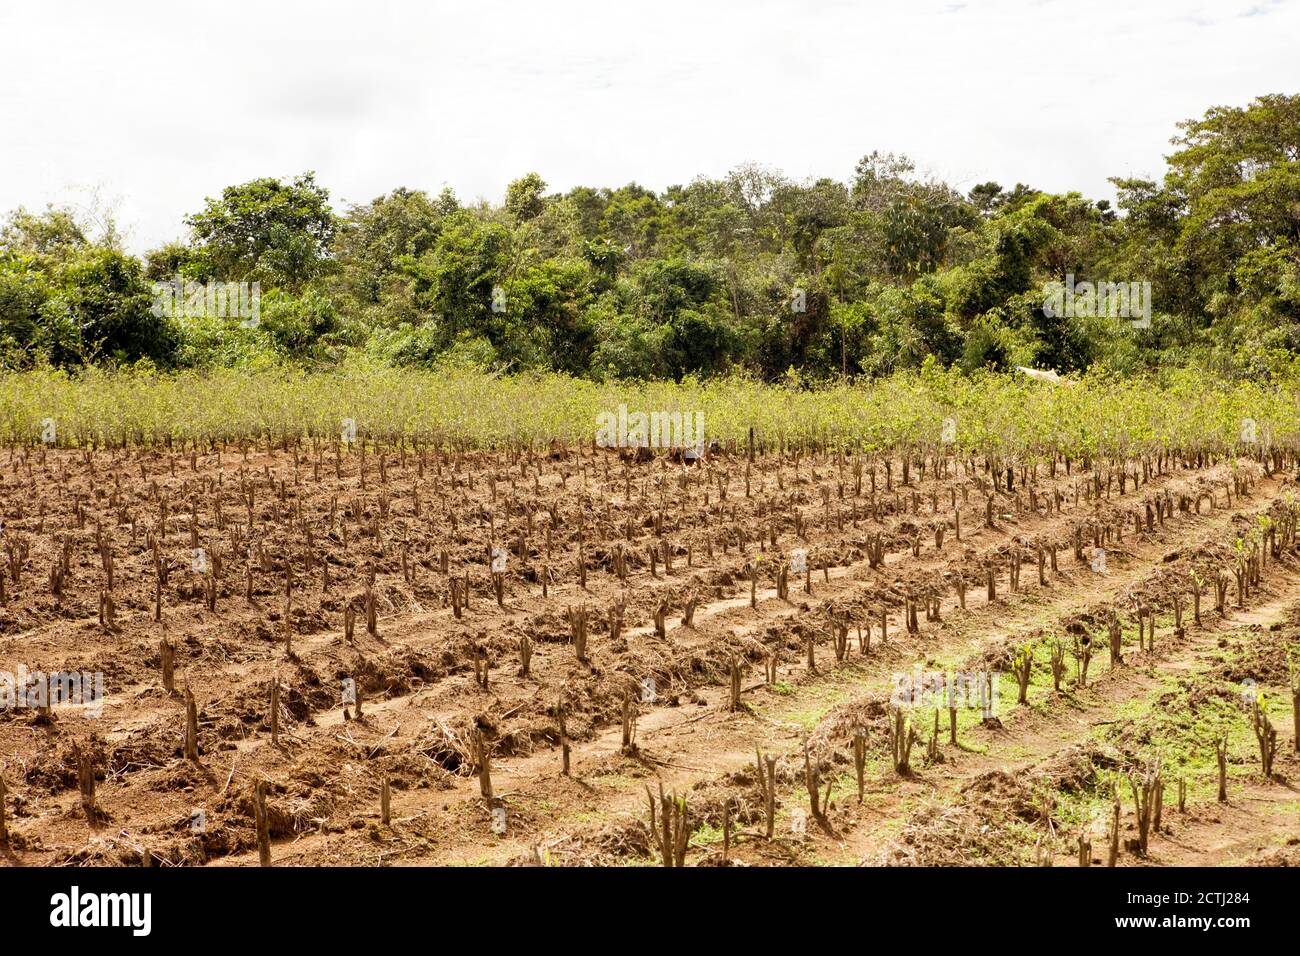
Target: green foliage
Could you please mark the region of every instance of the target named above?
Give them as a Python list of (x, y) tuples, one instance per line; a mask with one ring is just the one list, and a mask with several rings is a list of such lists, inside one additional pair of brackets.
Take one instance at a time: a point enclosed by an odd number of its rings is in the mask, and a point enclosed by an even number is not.
[(0, 256), (26, 259), (43, 272), (50, 273), (62, 268), (88, 245), (85, 229), (68, 210), (49, 207), (43, 214), (33, 214), (20, 207), (12, 213), (0, 232)]
[[(553, 373), (502, 374), (487, 370), (500, 359), (483, 339), (465, 338), (432, 356), (416, 354), (407, 365), (435, 364), (434, 368), (395, 368), (405, 349), (419, 349), (419, 330), (407, 328), (384, 332), (390, 350), (369, 358), (355, 353), (338, 365), (310, 373), (268, 359), (256, 347), (243, 354), (244, 366), (160, 374), (155, 371), (86, 369), (74, 373), (42, 367), (0, 375), (0, 442), (38, 441), (42, 418), (58, 420), (60, 440), (73, 443), (136, 441), (335, 435), (342, 419), (354, 419), (362, 436), (393, 438), (404, 436), (457, 446), (591, 442), (601, 415), (626, 404), (630, 409), (700, 412), (706, 440), (744, 444), (749, 429), (790, 446), (830, 443), (867, 454), (939, 448), (945, 418), (957, 421), (954, 452), (1033, 459), (1054, 455), (1129, 457), (1196, 448), (1223, 455), (1237, 447), (1242, 417), (1253, 417), (1261, 434), (1280, 447), (1300, 445), (1300, 421), (1293, 412), (1300, 389), (1300, 368), (1284, 384), (1216, 381), (1183, 369), (1121, 382), (1105, 374), (1087, 375), (1071, 386), (1054, 386), (1019, 377), (943, 370), (933, 361), (921, 370), (873, 381), (808, 389), (797, 383), (766, 385), (741, 375), (666, 382), (594, 382)], [(245, 328), (224, 340), (232, 350), (269, 333)]]
[(434, 201), (424, 191), (399, 188), (362, 206), (352, 208), (340, 225), (334, 244), (334, 253), (339, 269), (339, 286), (361, 305), (388, 304), (401, 293), (408, 280), (403, 271), (404, 264), (418, 259), (436, 245), (444, 216), (458, 208), (454, 198), (448, 193)]
[[(45, 306), (43, 313), (57, 324), (75, 333), (75, 347), (86, 361), (123, 363), (147, 359), (159, 364), (169, 364), (174, 357), (178, 343), (176, 329), (169, 319), (153, 315), (153, 294), (138, 260), (110, 249), (96, 248), (87, 251), (68, 263), (61, 273), (56, 295)], [(74, 348), (72, 341), (63, 340), (57, 348), (61, 354)]]
[(313, 173), (307, 172), (288, 183), (268, 177), (224, 189), (219, 199), (208, 199), (203, 210), (186, 218), (193, 234), (193, 275), (203, 280), (231, 281), (244, 280), (296, 288), (323, 272), (328, 262), (330, 245), (336, 229), (335, 217), (328, 204), (328, 191), (316, 185)]
[[(907, 156), (872, 151), (860, 159), (849, 182), (825, 178), (796, 181), (756, 164), (655, 192), (633, 182), (617, 188), (579, 187), (554, 195), (535, 171), (510, 182), (499, 205), (399, 188), (337, 216), (311, 172), (290, 180), (264, 178), (229, 187), (186, 219), (191, 235), (150, 252), (143, 268), (117, 249), (110, 224), (98, 238), (68, 210), (16, 211), (0, 227), (0, 366), (147, 360), (207, 367), (278, 360), (318, 365), (341, 361), (352, 351), (403, 367), (461, 366), (556, 371), (600, 381), (620, 377), (677, 379), (743, 372), (764, 380), (820, 384), (856, 376), (883, 376), (933, 365), (975, 373), (1029, 366), (1079, 375), (1095, 368), (1125, 376), (1185, 365), (1230, 378), (1270, 376), (1292, 364), (1300, 344), (1300, 96), (1272, 95), (1184, 122), (1162, 179), (1116, 178), (1117, 204), (986, 181), (963, 196), (944, 182), (920, 174)], [(143, 282), (174, 278), (258, 282), (265, 297), (263, 324), (254, 330), (219, 320), (149, 321), (142, 310)], [(1079, 283), (1150, 282), (1150, 327), (1111, 316), (1045, 309), (1047, 285), (1070, 277)]]
[(506, 211), (520, 221), (532, 220), (540, 216), (545, 209), (545, 196), (546, 184), (537, 173), (532, 172), (508, 185), (504, 204)]
[[(58, 329), (57, 323), (51, 324), (43, 320), (44, 307), (52, 294), (47, 277), (27, 260), (11, 256), (0, 255), (0, 358), (12, 367), (22, 367), (30, 364), (36, 354), (49, 347), (49, 335)], [(72, 355), (61, 355), (65, 362)]]

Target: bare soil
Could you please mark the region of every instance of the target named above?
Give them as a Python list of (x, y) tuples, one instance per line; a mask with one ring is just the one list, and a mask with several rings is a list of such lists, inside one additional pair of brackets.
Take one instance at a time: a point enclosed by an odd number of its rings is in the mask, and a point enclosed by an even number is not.
[[(0, 612), (0, 671), (102, 673), (103, 706), (0, 709), (0, 762), (10, 865), (258, 865), (254, 786), (263, 781), (273, 865), (645, 865), (661, 861), (649, 825), (647, 788), (687, 798), (687, 865), (1076, 865), (1078, 835), (1091, 835), (1094, 865), (1105, 863), (1107, 837), (1095, 813), (1121, 785), (1123, 844), (1137, 835), (1124, 773), (1164, 759), (1164, 815), (1145, 852), (1123, 849), (1120, 865), (1295, 864), (1300, 843), (1300, 779), (1286, 657), (1300, 646), (1300, 565), (1293, 540), (1268, 547), (1257, 586), (1236, 591), (1237, 541), (1291, 510), (1296, 478), (1249, 460), (1154, 460), (1016, 468), (1011, 489), (983, 460), (902, 465), (821, 455), (712, 453), (701, 461), (559, 447), (540, 453), (260, 445), (196, 451), (13, 449), (0, 453), (4, 591)], [(918, 736), (906, 774), (890, 761), (890, 700), (899, 676), (917, 669), (1000, 672), (996, 720), (963, 711), (954, 746), (944, 712), (933, 748), (931, 708), (910, 712)], [(1195, 702), (1250, 682), (1265, 694), (1278, 745), (1272, 776), (1263, 777), (1245, 704), (1230, 735), (1228, 802), (1220, 803)], [(776, 820), (768, 840), (755, 752), (776, 757)], [(1039, 648), (1025, 704), (1019, 704), (1009, 662), (1026, 642)], [(812, 817), (805, 767), (833, 786), (824, 819)], [(1054, 689), (1044, 650), (1057, 637), (1069, 651), (1062, 689)], [(1123, 625), (1123, 665), (1108, 661), (1105, 621), (1113, 608)], [(197, 705), (197, 759), (185, 757), (186, 693)], [(1137, 606), (1155, 611), (1154, 649), (1138, 648)], [(96, 781), (89, 813), (79, 786), (76, 750), (89, 759)], [(175, 690), (163, 689), (161, 644), (175, 646)], [(852, 739), (866, 737), (863, 799), (858, 798)], [(1077, 638), (1093, 641), (1087, 685), (1078, 684)], [(808, 573), (790, 573), (782, 598), (777, 571), (804, 550)], [(1199, 623), (1192, 621), (1192, 572), (1206, 582)], [(586, 660), (578, 659), (573, 619), (586, 609)], [(279, 680), (278, 742), (272, 742), (271, 685)], [(488, 755), (492, 796), (485, 796), (477, 740)], [(467, 582), (468, 607), (454, 609), (453, 582)], [(1218, 611), (1213, 579), (1234, 579)], [(739, 670), (741, 707), (732, 709), (732, 666)], [(390, 786), (390, 821), (380, 820), (383, 781)], [(571, 768), (562, 774), (561, 709)], [(848, 629), (842, 656), (835, 651), (836, 621)]]

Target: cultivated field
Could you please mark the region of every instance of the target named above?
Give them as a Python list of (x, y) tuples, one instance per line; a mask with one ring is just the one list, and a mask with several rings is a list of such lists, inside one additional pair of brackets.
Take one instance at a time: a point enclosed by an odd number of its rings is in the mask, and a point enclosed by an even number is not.
[[(23, 375), (0, 379), (0, 510), (3, 516), (0, 673), (102, 675), (102, 700), (23, 706), (12, 678), (0, 723), (3, 858), (12, 864), (132, 865), (519, 864), (568, 865), (1300, 864), (1300, 716), (1299, 416), (1294, 391), (1183, 380), (1059, 385), (935, 374), (819, 393), (730, 383), (618, 387), (533, 378), (382, 373), (287, 377), (226, 372), (208, 377)], [(594, 416), (619, 408), (703, 413), (704, 453), (597, 446)]]

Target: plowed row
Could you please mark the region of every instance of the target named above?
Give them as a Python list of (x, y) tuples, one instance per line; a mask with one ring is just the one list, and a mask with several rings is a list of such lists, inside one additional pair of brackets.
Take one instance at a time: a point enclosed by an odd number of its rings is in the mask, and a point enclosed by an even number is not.
[[(99, 715), (68, 706), (0, 710), (0, 746), (12, 864), (256, 865), (255, 786), (263, 784), (275, 864), (659, 863), (648, 825), (646, 786), (687, 797), (688, 864), (1035, 862), (1052, 853), (1069, 863), (1083, 832), (1103, 860), (1112, 789), (1161, 752), (1170, 794), (1183, 779), (1189, 805), (1125, 863), (1272, 860), (1297, 833), (1293, 724), (1285, 654), (1297, 645), (1294, 465), (1187, 454), (1120, 462), (1044, 462), (1005, 472), (979, 460), (711, 453), (698, 462), (593, 449), (462, 454), (401, 446), (229, 446), (217, 451), (12, 449), (0, 463), (6, 583), (0, 614), (0, 670), (102, 672), (106, 697)], [(1250, 678), (1267, 693), (1280, 747), (1272, 778), (1262, 778), (1245, 708), (1230, 734), (1230, 802), (1218, 804), (1207, 769), (1176, 727), (1148, 727), (1171, 692), (1195, 701)], [(962, 711), (957, 742), (929, 747), (932, 710), (908, 713), (919, 737), (908, 774), (889, 760), (890, 695), (899, 675), (916, 669), (1000, 671), (997, 720)], [(767, 840), (754, 751), (777, 758), (774, 836)], [(1027, 643), (1036, 657), (1026, 704), (1018, 704), (1008, 663)], [(825, 820), (810, 819), (805, 767), (834, 783)], [(1258, 585), (1239, 595), (1234, 581), (1243, 555), (1265, 553)], [(1105, 623), (1113, 608), (1123, 624), (1124, 665), (1107, 661)], [(1134, 613), (1139, 604), (1156, 615), (1155, 650), (1138, 650)], [(1063, 689), (1054, 689), (1046, 656), (1058, 638), (1070, 654)], [(1077, 686), (1075, 651), (1083, 637), (1095, 640), (1087, 686)], [(78, 788), (78, 751), (97, 777), (92, 810)], [(194, 699), (198, 758), (185, 756), (186, 705)], [(867, 747), (861, 803), (851, 749), (860, 731)], [(163, 689), (161, 645), (175, 648), (175, 689)], [(1192, 622), (1192, 575), (1204, 583), (1200, 624)], [(573, 621), (585, 612), (587, 651), (580, 660)], [(1221, 611), (1211, 582), (1221, 573), (1231, 579)], [(389, 823), (379, 817), (383, 783), (391, 789)], [(272, 684), (278, 680), (279, 714), (272, 742)], [(781, 572), (804, 551), (808, 573)], [(740, 679), (740, 709), (732, 708), (733, 669)], [(570, 765), (562, 774), (561, 712)], [(1174, 633), (1175, 594), (1184, 626)]]

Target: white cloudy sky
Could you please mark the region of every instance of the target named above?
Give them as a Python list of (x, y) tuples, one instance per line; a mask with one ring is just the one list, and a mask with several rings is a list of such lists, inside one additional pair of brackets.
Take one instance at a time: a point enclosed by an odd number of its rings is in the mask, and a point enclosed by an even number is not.
[(1176, 122), (1218, 104), (1244, 104), (1260, 93), (1296, 92), (1300, 71), (1298, 0), (1014, 0), (841, 2), (832, 0), (458, 2), (225, 0), (216, 3), (43, 0), (0, 7), (0, 210), (56, 202), (113, 206), (135, 252), (183, 234), (182, 216), (230, 183), (314, 169), (341, 208), (404, 185), (499, 200), (509, 179), (536, 169), (554, 189), (635, 182), (657, 189), (754, 160), (796, 176), (849, 176), (857, 158), (874, 148), (904, 152), (963, 188), (988, 179), (1107, 196), (1109, 175), (1157, 175)]

